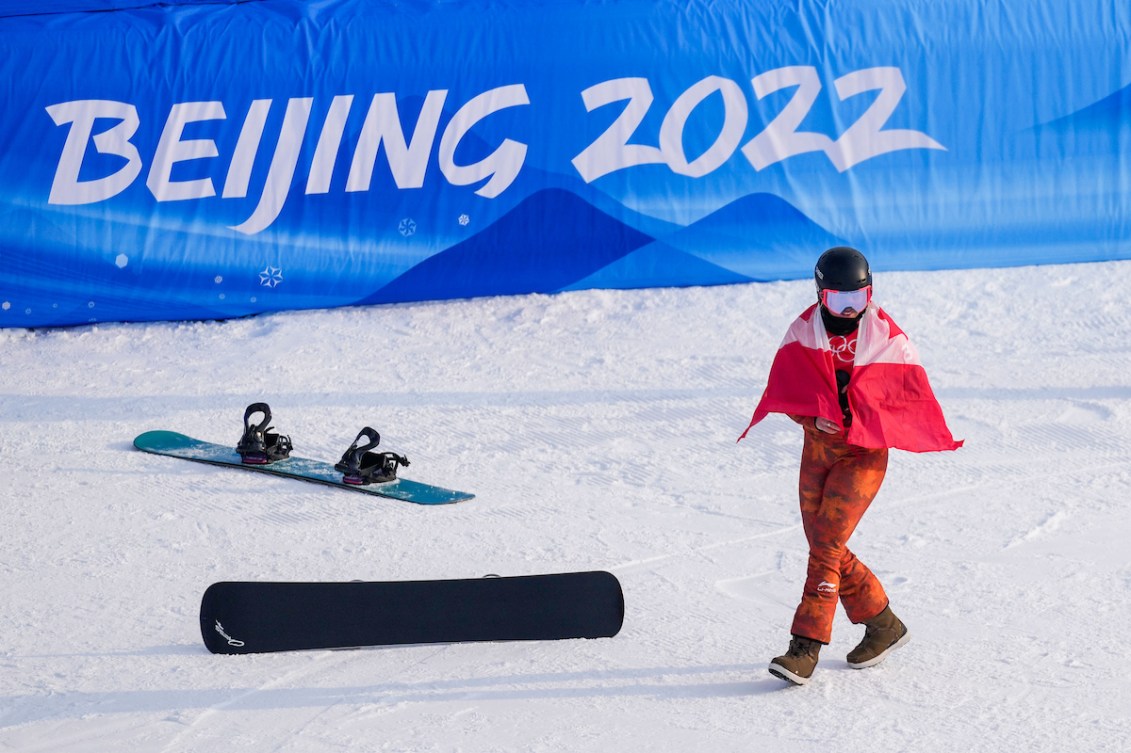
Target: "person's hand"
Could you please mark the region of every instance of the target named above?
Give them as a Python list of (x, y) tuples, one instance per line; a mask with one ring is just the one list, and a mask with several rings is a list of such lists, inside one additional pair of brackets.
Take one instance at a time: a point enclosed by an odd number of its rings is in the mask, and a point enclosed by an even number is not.
[(840, 427), (835, 422), (823, 417), (818, 417), (814, 419), (814, 424), (815, 428), (824, 433), (831, 434), (837, 434), (841, 432)]

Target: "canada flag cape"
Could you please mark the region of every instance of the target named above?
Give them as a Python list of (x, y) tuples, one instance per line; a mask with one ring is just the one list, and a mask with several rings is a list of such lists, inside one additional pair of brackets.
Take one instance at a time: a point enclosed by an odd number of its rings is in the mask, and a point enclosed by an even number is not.
[[(953, 438), (931, 388), (917, 351), (905, 334), (874, 302), (862, 315), (858, 331), (852, 377), (847, 389), (848, 403), (853, 419), (845, 437), (849, 444), (871, 448), (894, 448), (916, 452), (958, 449), (964, 442)], [(741, 440), (758, 423), (770, 413), (827, 418), (844, 428), (836, 384), (833, 358), (827, 333), (815, 303), (797, 318), (789, 328), (775, 356), (764, 393)]]

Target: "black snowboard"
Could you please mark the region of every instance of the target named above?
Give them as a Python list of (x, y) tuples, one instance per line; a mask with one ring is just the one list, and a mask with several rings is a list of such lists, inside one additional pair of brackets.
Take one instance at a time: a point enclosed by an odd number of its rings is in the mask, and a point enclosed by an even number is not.
[(624, 613), (623, 593), (616, 577), (604, 570), (515, 577), (485, 577), (480, 579), (384, 582), (218, 582), (204, 592), (199, 618), (204, 644), (213, 653), (234, 654), (391, 645), (489, 641), (538, 640), (611, 637), (621, 630)]

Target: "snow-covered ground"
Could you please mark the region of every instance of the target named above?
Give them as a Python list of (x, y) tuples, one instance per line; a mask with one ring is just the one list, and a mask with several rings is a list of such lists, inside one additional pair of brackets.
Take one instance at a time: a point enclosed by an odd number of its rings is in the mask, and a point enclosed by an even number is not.
[[(55, 331), (0, 330), (0, 473), (3, 477), (0, 565), (0, 749), (25, 752), (336, 751), (911, 751), (922, 753), (1124, 751), (1131, 736), (1131, 562), (1131, 301), (1125, 284), (1130, 262), (1013, 269), (877, 274), (877, 299), (916, 341), (961, 451), (923, 455), (894, 452), (887, 481), (852, 542), (882, 579), (914, 639), (879, 668), (851, 671), (843, 659), (862, 631), (841, 616), (811, 685), (794, 689), (767, 674), (766, 662), (785, 648), (807, 556), (795, 501), (800, 432), (787, 418), (773, 416), (737, 445), (785, 327), (813, 296), (810, 282), (685, 289), (585, 292), (281, 314), (228, 322), (101, 325)], [(215, 580), (425, 579), (527, 574), (607, 568), (624, 584), (627, 620), (617, 638), (583, 641), (446, 645), (223, 657), (206, 653), (196, 614), (203, 590)], [(366, 423), (413, 462), (408, 477), (475, 492), (476, 500), (430, 508), (133, 451), (132, 437), (155, 427), (234, 444), (246, 404), (265, 399), (301, 455), (335, 460)]]

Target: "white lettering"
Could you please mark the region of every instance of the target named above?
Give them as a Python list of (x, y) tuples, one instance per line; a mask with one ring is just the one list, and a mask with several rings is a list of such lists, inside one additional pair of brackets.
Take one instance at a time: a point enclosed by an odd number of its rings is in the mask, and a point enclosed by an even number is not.
[(247, 195), (250, 178), (272, 102), (271, 99), (253, 101), (245, 118), (225, 182), (222, 198), (243, 198)]
[(374, 95), (359, 137), (346, 187), (348, 192), (369, 190), (376, 158), (380, 145), (384, 143), (387, 160), (398, 188), (420, 188), (423, 184), (429, 156), (433, 145), (447, 90), (429, 91), (416, 124), (410, 143), (406, 144), (398, 114), (395, 93), (381, 93)]
[(615, 171), (639, 165), (667, 162), (663, 153), (658, 147), (633, 144), (628, 143), (644, 119), (653, 102), (653, 94), (648, 80), (643, 78), (621, 78), (597, 84), (583, 91), (581, 96), (588, 112), (618, 101), (628, 100), (628, 104), (606, 131), (571, 161), (585, 182), (590, 182)]
[(310, 97), (289, 100), (279, 138), (261, 197), (251, 217), (243, 223), (232, 228), (246, 234), (255, 234), (269, 226), (279, 215), (293, 179), (313, 101)]
[(354, 99), (353, 95), (338, 95), (333, 99), (319, 138), (308, 177), (305, 194), (324, 194), (329, 192), (333, 172), (348, 116)]
[(454, 154), (459, 143), (472, 127), (489, 115), (507, 108), (531, 104), (523, 84), (505, 86), (490, 90), (473, 98), (460, 108), (449, 123), (441, 139), (439, 155), (440, 170), (451, 184), (459, 186), (469, 185), (489, 177), (486, 183), (474, 192), (486, 198), (495, 198), (515, 180), (524, 162), (528, 148), (525, 144), (506, 138), (495, 151), (475, 164), (463, 166), (455, 164)]
[[(694, 84), (677, 98), (663, 119), (657, 147), (629, 142), (646, 117), (653, 102), (652, 90), (646, 78), (624, 78), (599, 83), (581, 92), (588, 112), (616, 101), (628, 100), (628, 104), (613, 124), (572, 160), (574, 167), (587, 183), (616, 171), (644, 164), (666, 163), (675, 174), (701, 178), (729, 161), (750, 119), (745, 98), (734, 81), (713, 75)], [(833, 82), (841, 102), (866, 91), (881, 90), (872, 105), (835, 140), (826, 134), (799, 130), (824, 88), (817, 69), (812, 66), (789, 66), (761, 73), (750, 81), (758, 101), (781, 89), (796, 89), (786, 104), (767, 126), (741, 148), (745, 158), (758, 171), (789, 158), (813, 152), (822, 152), (841, 173), (863, 161), (890, 152), (908, 149), (946, 149), (923, 131), (883, 128), (907, 90), (899, 68), (879, 67), (852, 72)], [(683, 145), (687, 121), (697, 106), (715, 92), (721, 93), (725, 110), (723, 127), (714, 143), (695, 160), (688, 161)]]
[(909, 149), (930, 149), (947, 151), (945, 147), (923, 132), (903, 129), (882, 129), (898, 105), (906, 91), (906, 85), (900, 70), (894, 67), (876, 67), (851, 73), (837, 79), (834, 84), (841, 101), (867, 91), (880, 90), (875, 100), (865, 113), (845, 131), (828, 151), (830, 159), (841, 173), (862, 161), (890, 152)]
[[(904, 149), (947, 149), (924, 131), (886, 127), (908, 91), (902, 72), (896, 67), (874, 67), (847, 73), (826, 88), (814, 66), (789, 66), (761, 73), (749, 81), (759, 102), (782, 90), (794, 90), (779, 96), (784, 105), (760, 132), (741, 145), (749, 124), (751, 101), (738, 83), (720, 76), (706, 76), (678, 95), (663, 115), (653, 144), (639, 142), (655, 98), (647, 78), (618, 78), (596, 84), (580, 93), (587, 113), (621, 101), (625, 104), (610, 126), (571, 160), (574, 167), (586, 183), (631, 167), (662, 164), (681, 177), (702, 178), (728, 163), (739, 149), (754, 170), (762, 170), (795, 156), (822, 152), (841, 173), (868, 159)], [(345, 192), (370, 191), (381, 150), (398, 189), (423, 188), (435, 147), (438, 170), (452, 186), (477, 186), (476, 195), (494, 199), (514, 183), (523, 168), (529, 145), (503, 137), (494, 151), (473, 164), (457, 164), (456, 155), (465, 139), (490, 115), (531, 103), (524, 84), (512, 84), (484, 91), (459, 107), (437, 140), (449, 91), (428, 90), (409, 134), (402, 124), (395, 92), (374, 93), (352, 149)], [(146, 167), (133, 140), (141, 125), (137, 107), (125, 102), (91, 99), (57, 103), (45, 109), (57, 126), (69, 126), (47, 201), (55, 205), (91, 204), (115, 197), (131, 186)], [(221, 101), (172, 103), (148, 168), (146, 185), (158, 203), (215, 197), (216, 163), (199, 163), (219, 156), (217, 145), (231, 140), (185, 137), (190, 124), (228, 119)], [(232, 228), (247, 235), (262, 232), (278, 218), (295, 181), (314, 102), (313, 98), (291, 98), (288, 102), (256, 207), (248, 219)], [(273, 100), (251, 100), (223, 178), (223, 199), (246, 199), (261, 156)], [(335, 95), (328, 109), (304, 179), (306, 195), (329, 194), (348, 129), (354, 94)], [(838, 136), (800, 129), (825, 91), (834, 91), (841, 102), (871, 91), (878, 92), (868, 108)], [(722, 100), (722, 122), (715, 126), (692, 122), (709, 97)], [(687, 154), (688, 144), (708, 144), (697, 156)]]
[(784, 88), (797, 87), (788, 103), (766, 128), (743, 147), (742, 151), (755, 170), (761, 170), (784, 159), (815, 151), (827, 152), (832, 148), (833, 140), (824, 134), (797, 130), (801, 123), (808, 114), (823, 87), (815, 67), (809, 66), (793, 66), (770, 71), (755, 77), (751, 82), (758, 100)]
[(146, 182), (147, 186), (158, 202), (204, 198), (215, 196), (215, 189), (210, 178), (173, 182), (171, 176), (173, 165), (179, 162), (217, 157), (218, 153), (215, 142), (209, 139), (182, 140), (183, 130), (188, 123), (212, 120), (222, 120), (226, 118), (221, 101), (177, 103), (173, 105), (160, 138)]
[[(136, 108), (131, 104), (107, 100), (78, 100), (48, 106), (46, 110), (56, 125), (71, 124), (52, 184), (48, 202), (57, 205), (77, 205), (93, 203), (108, 199), (122, 192), (136, 179), (142, 168), (142, 163), (136, 147), (130, 141), (140, 123)], [(95, 121), (100, 118), (115, 119), (119, 123), (93, 137), (94, 146), (99, 153), (123, 157), (127, 163), (110, 175), (80, 182), (79, 175)]]
[(230, 636), (225, 630), (219, 620), (215, 620), (214, 629), (221, 637), (225, 639), (228, 644), (233, 647), (243, 647), (245, 643)]
[[(698, 82), (682, 94), (676, 101), (665, 117), (659, 135), (660, 149), (673, 172), (691, 177), (702, 177), (724, 164), (737, 149), (745, 131), (748, 120), (748, 112), (745, 98), (741, 90), (734, 81), (716, 76), (710, 76)], [(683, 145), (684, 130), (688, 119), (695, 108), (715, 91), (722, 95), (725, 113), (723, 127), (714, 143), (694, 161), (688, 162)]]

